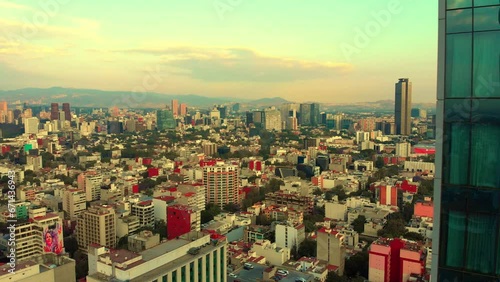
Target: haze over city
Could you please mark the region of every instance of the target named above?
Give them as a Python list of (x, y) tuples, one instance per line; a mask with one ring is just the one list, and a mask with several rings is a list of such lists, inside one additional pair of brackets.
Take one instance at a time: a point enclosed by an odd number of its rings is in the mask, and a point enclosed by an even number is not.
[(107, 90), (133, 91), (143, 84), (144, 76), (153, 71), (157, 79), (147, 91), (168, 94), (194, 94), (212, 97), (239, 97), (250, 98), (279, 97), (298, 102), (313, 101), (327, 103), (361, 102), (393, 99), (395, 81), (401, 77), (412, 77), (414, 102), (434, 102), (436, 85), (437, 29), (437, 7), (433, 1), (363, 1), (363, 5), (350, 1), (317, 1), (313, 4), (285, 1), (150, 1), (146, 4), (139, 1), (113, 2), (89, 1), (55, 1), (55, 5), (44, 7), (40, 1), (12, 1), (0, 0), (0, 91), (32, 87), (46, 88), (55, 86)]

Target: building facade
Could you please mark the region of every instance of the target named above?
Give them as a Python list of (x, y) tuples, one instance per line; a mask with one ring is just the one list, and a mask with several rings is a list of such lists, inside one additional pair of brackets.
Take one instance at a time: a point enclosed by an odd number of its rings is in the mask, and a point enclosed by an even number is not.
[(111, 248), (115, 248), (117, 241), (116, 235), (115, 212), (112, 207), (104, 205), (105, 206), (98, 206), (92, 207), (83, 212), (77, 220), (76, 230), (75, 231), (79, 249), (85, 252), (87, 251), (87, 247), (92, 244), (97, 244)]
[(239, 186), (239, 168), (236, 166), (223, 164), (223, 165), (216, 164), (216, 165), (203, 166), (203, 183), (206, 188), (206, 199), (207, 203), (213, 203), (223, 208), (227, 204), (231, 203), (238, 204), (239, 200), (238, 188)]
[(500, 50), (500, 24), (499, 15), (500, 5), (498, 1), (449, 1), (441, 0), (439, 8), (438, 82), (436, 131), (437, 135), (436, 160), (434, 230), (433, 239), (432, 279), (436, 281), (496, 281), (500, 279), (500, 189), (500, 177), (498, 171), (500, 163), (500, 143), (496, 141), (500, 136), (500, 72), (499, 64)]

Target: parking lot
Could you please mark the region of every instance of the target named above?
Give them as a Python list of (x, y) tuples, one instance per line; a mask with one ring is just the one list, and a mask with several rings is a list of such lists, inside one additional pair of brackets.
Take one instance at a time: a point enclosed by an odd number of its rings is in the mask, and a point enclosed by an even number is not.
[[(256, 264), (251, 264), (255, 267), (249, 270), (241, 269), (234, 272), (238, 277), (234, 278), (228, 277), (228, 282), (233, 282), (236, 280), (243, 282), (253, 282), (263, 278), (263, 273), (266, 267), (262, 265)], [(278, 281), (289, 282), (294, 282), (298, 278), (303, 278), (307, 281), (314, 281), (313, 276), (304, 273), (293, 271), (289, 271), (289, 275)]]

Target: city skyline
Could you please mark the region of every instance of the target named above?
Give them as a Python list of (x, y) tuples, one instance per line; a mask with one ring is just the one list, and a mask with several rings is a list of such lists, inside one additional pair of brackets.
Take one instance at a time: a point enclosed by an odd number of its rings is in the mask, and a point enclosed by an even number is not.
[[(414, 84), (415, 102), (435, 102), (437, 42), (436, 5), (412, 1), (372, 1), (361, 7), (344, 1), (324, 2), (313, 5), (302, 5), (280, 1), (271, 3), (238, 1), (205, 1), (196, 5), (189, 3), (153, 3), (148, 6), (121, 3), (121, 13), (108, 15), (113, 4), (100, 4), (101, 9), (94, 9), (92, 1), (83, 3), (69, 2), (44, 9), (33, 1), (18, 2), (0, 1), (2, 28), (0, 32), (1, 47), (0, 70), (6, 74), (0, 87), (3, 91), (29, 87), (46, 87), (93, 88), (107, 90), (136, 91), (142, 87), (151, 92), (170, 94), (196, 94), (211, 97), (280, 97), (299, 102), (359, 102), (390, 99), (393, 95), (392, 82), (399, 77), (411, 77)], [(287, 13), (276, 16), (286, 4)], [(144, 88), (144, 79), (149, 81)]]

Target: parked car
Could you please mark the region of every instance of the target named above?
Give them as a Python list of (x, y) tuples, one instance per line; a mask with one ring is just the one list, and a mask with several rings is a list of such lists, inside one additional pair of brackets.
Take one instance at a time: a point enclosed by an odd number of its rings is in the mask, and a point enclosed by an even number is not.
[(255, 267), (253, 265), (249, 263), (245, 263), (244, 265), (244, 269), (249, 270), (249, 269), (253, 269)]
[(233, 278), (237, 278), (239, 276), (235, 275), (237, 274), (231, 273), (230, 272), (229, 277)]

